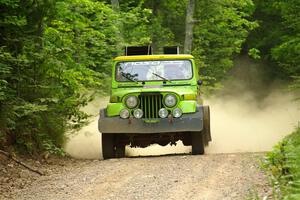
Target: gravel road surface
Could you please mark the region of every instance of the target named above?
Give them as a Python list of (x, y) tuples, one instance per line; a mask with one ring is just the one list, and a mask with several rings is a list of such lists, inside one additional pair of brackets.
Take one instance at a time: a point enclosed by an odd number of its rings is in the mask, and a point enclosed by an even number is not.
[(53, 160), (41, 165), (40, 170), (47, 172), (47, 176), (38, 176), (28, 172), (24, 176), (24, 171), (17, 177), (23, 177), (25, 181), (34, 176), (31, 182), (22, 187), (16, 187), (4, 188), (8, 185), (3, 185), (0, 178), (1, 188), (0, 199), (52, 200), (82, 200), (89, 199), (93, 200), (138, 199), (178, 199), (213, 200), (250, 199), (254, 194), (258, 194), (262, 198), (266, 196), (271, 192), (265, 176), (258, 166), (259, 161), (264, 155), (260, 153), (251, 153), (247, 154), (214, 154), (201, 156), (181, 155), (129, 158), (105, 160), (84, 160), (66, 159), (62, 161), (57, 160)]

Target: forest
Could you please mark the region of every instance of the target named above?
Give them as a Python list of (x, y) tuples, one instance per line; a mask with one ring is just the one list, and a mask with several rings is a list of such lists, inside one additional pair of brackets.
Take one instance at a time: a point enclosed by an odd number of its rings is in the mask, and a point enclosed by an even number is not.
[[(250, 0), (110, 0), (0, 0), (0, 149), (12, 149), (20, 153), (34, 155), (42, 152), (63, 155), (62, 145), (65, 139), (64, 133), (79, 128), (86, 123), (88, 115), (80, 110), (92, 100), (95, 94), (107, 94), (109, 90), (112, 58), (122, 54), (125, 46), (152, 45), (155, 54), (160, 54), (163, 46), (179, 46), (183, 53), (190, 53), (195, 57), (205, 88), (212, 93), (220, 86), (232, 67), (234, 59), (240, 55), (247, 55), (257, 62), (267, 63), (270, 78), (286, 80), (292, 90), (300, 90), (300, 0), (270, 0), (266, 1)], [(289, 172), (296, 171), (299, 181), (299, 134), (288, 138), (277, 148), (281, 157), (286, 146), (290, 146), (294, 156), (298, 154), (298, 167), (290, 168)], [(269, 157), (272, 166), (282, 165), (284, 158), (277, 158), (274, 153)], [(280, 171), (276, 171), (275, 178), (287, 173), (284, 166)], [(282, 182), (289, 183), (286, 178)]]

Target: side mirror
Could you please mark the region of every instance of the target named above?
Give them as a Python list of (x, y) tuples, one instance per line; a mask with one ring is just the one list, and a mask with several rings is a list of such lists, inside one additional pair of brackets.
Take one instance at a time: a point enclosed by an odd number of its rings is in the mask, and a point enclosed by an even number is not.
[(200, 87), (203, 83), (203, 81), (202, 80), (198, 80), (197, 83)]

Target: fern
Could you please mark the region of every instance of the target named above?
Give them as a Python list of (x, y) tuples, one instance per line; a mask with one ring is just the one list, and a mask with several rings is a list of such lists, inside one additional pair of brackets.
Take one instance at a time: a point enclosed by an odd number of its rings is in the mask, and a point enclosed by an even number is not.
[(295, 132), (288, 136), (281, 142), (275, 146), (272, 152), (268, 153), (265, 166), (271, 174), (271, 178), (274, 189), (274, 196), (276, 199), (291, 200), (296, 200), (300, 199), (300, 127)]

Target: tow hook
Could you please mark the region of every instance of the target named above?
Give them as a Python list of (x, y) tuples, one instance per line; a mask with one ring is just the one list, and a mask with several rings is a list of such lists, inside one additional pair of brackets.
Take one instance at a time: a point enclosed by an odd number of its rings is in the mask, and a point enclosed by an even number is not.
[(173, 116), (171, 115), (169, 115), (168, 118), (169, 123), (173, 123)]
[(132, 122), (133, 117), (131, 117), (133, 116), (129, 117), (128, 122), (128, 124), (131, 124)]

